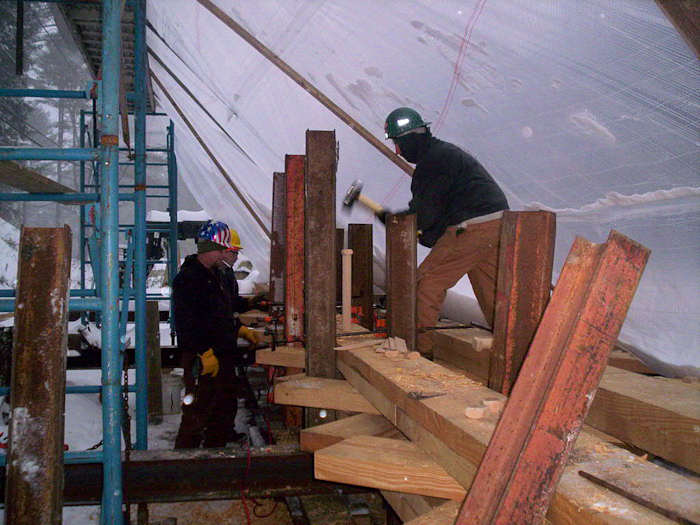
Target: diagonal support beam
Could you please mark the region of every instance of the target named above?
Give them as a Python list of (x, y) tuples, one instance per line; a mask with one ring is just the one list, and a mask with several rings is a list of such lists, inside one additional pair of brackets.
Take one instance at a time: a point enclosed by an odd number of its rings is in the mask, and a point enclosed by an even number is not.
[(594, 396), (611, 350), (614, 345), (648, 259), (650, 250), (612, 230), (606, 243), (599, 246), (581, 238), (575, 240), (516, 383), (455, 524), (464, 525), (472, 523), (535, 523), (543, 519)]

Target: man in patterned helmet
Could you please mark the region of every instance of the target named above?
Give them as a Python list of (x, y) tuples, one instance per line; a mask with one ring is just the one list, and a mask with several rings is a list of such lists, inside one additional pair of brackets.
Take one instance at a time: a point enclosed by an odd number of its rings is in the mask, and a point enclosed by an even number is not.
[(249, 340), (254, 347), (260, 340), (258, 334), (239, 323), (237, 314), (249, 310), (248, 301), (239, 295), (237, 281), (227, 278), (221, 270), (234, 264), (242, 247), (238, 233), (223, 222), (209, 220), (199, 231), (196, 239), (197, 253), (186, 258), (173, 282), (174, 317), (179, 349), (181, 353), (186, 395), (182, 407), (182, 418), (174, 448), (222, 447), (237, 438), (234, 428), (238, 397), (244, 397), (242, 380), (236, 376), (236, 367), (239, 362), (237, 340), (239, 335)]

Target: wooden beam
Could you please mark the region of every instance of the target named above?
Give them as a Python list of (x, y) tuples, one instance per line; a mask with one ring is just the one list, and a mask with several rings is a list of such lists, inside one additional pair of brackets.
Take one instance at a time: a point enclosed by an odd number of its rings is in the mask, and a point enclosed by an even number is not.
[(416, 221), (416, 214), (408, 215), (388, 215), (386, 221), (386, 278), (387, 300), (387, 325), (389, 335), (404, 339), (410, 352), (416, 349), (416, 323), (417, 319), (416, 304), (417, 248)]
[(21, 233), (18, 266), (18, 287), (16, 300), (11, 383), (11, 421), (9, 429), (5, 497), (5, 521), (14, 524), (60, 523), (63, 503), (63, 450), (68, 304), (71, 252), (71, 232), (69, 226), (62, 228), (23, 228)]
[(586, 421), (590, 425), (635, 446), (700, 474), (700, 390), (697, 384), (688, 384), (676, 379), (643, 376), (608, 366), (603, 376)]
[[(587, 424), (620, 440), (696, 472), (700, 472), (700, 437), (694, 429), (700, 427), (700, 410), (697, 385), (684, 383), (680, 380), (658, 377), (649, 377), (608, 365), (604, 372), (598, 389), (586, 420)], [(435, 356), (467, 371), (470, 377), (485, 384), (488, 378), (489, 333), (478, 329), (437, 330), (434, 337), (436, 343)]]
[(287, 342), (298, 341), (300, 345), (304, 337), (304, 233), (305, 212), (304, 191), (304, 174), (305, 157), (301, 155), (285, 155), (286, 188), (286, 242), (285, 301), (285, 334)]
[(505, 210), (501, 222), (494, 320), (494, 338), (490, 362), (489, 387), (509, 396), (550, 296), (555, 240), (556, 222), (554, 213), (544, 211), (524, 212), (514, 212)]
[(636, 290), (650, 253), (647, 248), (612, 230), (605, 244), (595, 244), (581, 238), (575, 240), (516, 382), (460, 512), (456, 525), (467, 525), (475, 522), (534, 523), (543, 519), (589, 407)]
[(301, 430), (300, 435), (300, 449), (307, 452), (313, 452), (357, 435), (364, 435), (391, 438), (396, 438), (401, 435), (394, 425), (381, 415), (362, 413), (356, 415)]
[[(337, 443), (354, 436), (364, 435), (398, 439), (405, 439), (395, 426), (381, 415), (365, 414), (358, 414), (353, 416), (302, 430), (300, 434), (300, 447), (302, 451), (313, 452)], [(381, 490), (382, 495), (389, 504), (403, 521), (408, 521), (421, 515), (444, 503), (446, 499), (398, 492), (387, 490)], [(455, 516), (458, 511), (455, 507)]]
[(684, 39), (690, 48), (694, 50), (696, 57), (700, 58), (700, 8), (695, 0), (656, 0), (656, 2)]
[[(42, 175), (36, 171), (27, 168), (13, 161), (0, 161), (0, 183), (10, 186), (19, 190), (31, 193), (46, 193), (57, 194), (74, 193), (77, 191), (61, 184), (49, 178)], [(67, 201), (62, 204), (83, 204), (83, 201)]]
[[(335, 246), (335, 208), (336, 154), (337, 150), (335, 132), (306, 130), (305, 198), (305, 265), (304, 273), (305, 307), (305, 321), (306, 371), (309, 376), (332, 378), (336, 375), (335, 364), (336, 303)], [(307, 409), (305, 419), (307, 427), (335, 419), (335, 414), (331, 413), (322, 419), (316, 409)]]
[(463, 500), (466, 490), (441, 467), (415, 445), (407, 441), (371, 436), (355, 436), (314, 452), (314, 474), (317, 479), (339, 482), (375, 488), (456, 500)]
[(388, 147), (319, 90), (286, 63), (278, 56), (257, 39), (210, 0), (197, 0), (222, 22), (234, 31), (285, 74), (320, 102), (342, 121), (405, 172), (410, 177), (413, 173), (413, 168), (392, 150)]
[(300, 346), (279, 346), (273, 351), (269, 349), (256, 350), (256, 364), (265, 365), (296, 368), (304, 369), (306, 360), (306, 353), (304, 348)]
[[(489, 415), (477, 421), (464, 416), (464, 407), (478, 405), (486, 399), (506, 399), (502, 395), (425, 359), (392, 361), (368, 348), (338, 352), (338, 367), (348, 381), (408, 438), (426, 452), (464, 487), (469, 487), (495, 427), (497, 415)], [(607, 524), (620, 523), (619, 516), (624, 515), (628, 523), (668, 523), (667, 519), (616, 494), (603, 490), (579, 476), (577, 471), (592, 463), (605, 463), (612, 460), (627, 464), (626, 471), (630, 479), (634, 479), (637, 458), (629, 452), (607, 444), (584, 431), (580, 435), (557, 489), (548, 516), (553, 523)], [(420, 400), (408, 396), (410, 391), (445, 391), (444, 395)], [(606, 511), (615, 508), (614, 515)]]
[(273, 303), (280, 304), (284, 303), (285, 299), (285, 267), (286, 235), (286, 182), (284, 173), (273, 173), (273, 184), (271, 238), (270, 257), (270, 297)]
[(373, 233), (371, 224), (348, 224), (348, 248), (353, 249), (352, 270), (352, 288), (353, 306), (357, 306), (361, 311), (359, 318), (359, 324), (369, 330), (374, 330), (373, 295)]
[(345, 380), (316, 377), (309, 377), (303, 374), (279, 377), (274, 386), (274, 402), (278, 404), (298, 406), (374, 414), (380, 413), (372, 405)]

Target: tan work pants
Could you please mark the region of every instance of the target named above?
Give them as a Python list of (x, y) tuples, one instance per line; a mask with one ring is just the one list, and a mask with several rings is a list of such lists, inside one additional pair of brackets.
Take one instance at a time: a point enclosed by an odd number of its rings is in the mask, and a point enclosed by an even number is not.
[(417, 349), (422, 354), (431, 356), (433, 344), (431, 332), (422, 329), (436, 325), (447, 290), (453, 287), (467, 273), (481, 309), (488, 323), (492, 325), (493, 321), (501, 219), (491, 221), (468, 225), (460, 234), (455, 226), (450, 226), (439, 239), (417, 270)]

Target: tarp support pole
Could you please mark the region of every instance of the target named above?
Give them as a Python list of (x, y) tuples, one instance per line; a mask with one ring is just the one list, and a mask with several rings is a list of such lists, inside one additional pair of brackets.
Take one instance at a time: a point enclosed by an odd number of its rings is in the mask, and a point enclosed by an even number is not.
[(380, 152), (405, 172), (409, 176), (413, 176), (413, 168), (393, 151), (378, 139), (374, 135), (342, 109), (278, 56), (219, 8), (210, 0), (198, 0), (201, 5), (207, 9), (222, 22), (235, 32), (290, 78), (315, 98), (335, 115)]

